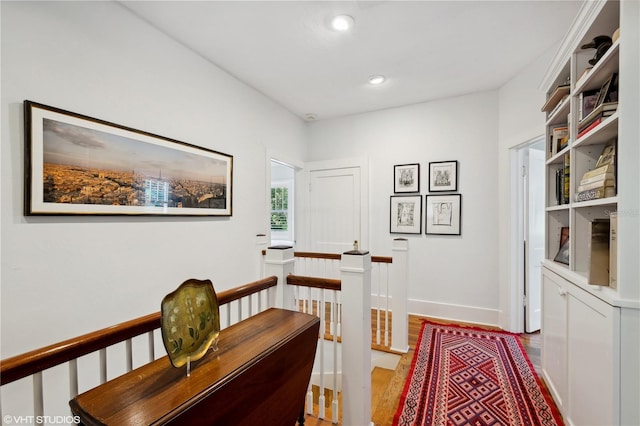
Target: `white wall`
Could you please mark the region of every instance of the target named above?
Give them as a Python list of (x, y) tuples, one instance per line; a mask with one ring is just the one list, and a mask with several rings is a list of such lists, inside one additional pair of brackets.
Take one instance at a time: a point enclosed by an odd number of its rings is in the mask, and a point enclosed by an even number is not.
[[(368, 157), (370, 170), (370, 247), (362, 247), (377, 255), (391, 255), (392, 238), (408, 237), (410, 248), (410, 263), (409, 310), (414, 313), (497, 325), (499, 304), (498, 277), (498, 160), (498, 92), (492, 91), (314, 123), (310, 125), (309, 160), (316, 161), (344, 158)], [(393, 165), (419, 162), (421, 169), (420, 193), (423, 197), (428, 191), (428, 162), (459, 160), (459, 188), (458, 193), (462, 194), (462, 236), (426, 236), (423, 231), (422, 235), (389, 234), (389, 198), (393, 193)]]
[[(161, 298), (188, 278), (211, 278), (218, 291), (257, 279), (259, 272), (256, 251), (256, 234), (268, 231), (266, 153), (286, 153), (287, 158), (302, 163), (304, 159), (305, 124), (298, 118), (136, 18), (115, 2), (1, 2), (2, 62), (1, 226), (2, 358), (159, 310)], [(28, 99), (234, 155), (232, 218), (50, 217), (24, 217), (23, 212), (23, 124), (22, 101)]]

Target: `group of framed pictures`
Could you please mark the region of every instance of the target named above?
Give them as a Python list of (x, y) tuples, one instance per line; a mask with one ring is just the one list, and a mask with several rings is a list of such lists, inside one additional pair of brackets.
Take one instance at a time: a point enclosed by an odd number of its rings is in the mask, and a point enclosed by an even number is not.
[[(420, 164), (403, 164), (394, 166), (394, 194), (408, 194), (406, 195), (391, 195), (390, 200), (390, 233), (422, 234), (422, 195), (420, 195)], [(426, 194), (425, 199), (425, 235), (461, 235), (461, 194)], [(458, 161), (453, 161), (429, 162), (429, 192), (455, 192), (458, 188)]]

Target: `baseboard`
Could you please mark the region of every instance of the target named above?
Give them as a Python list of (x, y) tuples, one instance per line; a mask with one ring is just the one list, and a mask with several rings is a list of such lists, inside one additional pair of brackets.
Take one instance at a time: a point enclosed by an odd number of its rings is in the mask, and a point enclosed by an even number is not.
[(408, 304), (408, 310), (409, 314), (434, 318), (437, 319), (464, 322), (471, 323), (480, 325), (499, 326), (499, 310), (468, 306), (466, 306), (419, 300), (409, 299)]

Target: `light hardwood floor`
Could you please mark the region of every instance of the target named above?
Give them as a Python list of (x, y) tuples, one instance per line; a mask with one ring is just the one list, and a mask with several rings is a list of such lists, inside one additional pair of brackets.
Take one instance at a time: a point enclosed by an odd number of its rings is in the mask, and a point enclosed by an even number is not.
[[(372, 374), (372, 420), (375, 426), (386, 426), (391, 425), (396, 411), (405, 382), (409, 374), (416, 344), (423, 320), (428, 318), (409, 315), (409, 351), (401, 356), (395, 371), (379, 368), (375, 368)], [(540, 364), (540, 340), (539, 333), (521, 335), (520, 340), (535, 369), (539, 374)], [(306, 415), (305, 426), (329, 426), (333, 424), (329, 421), (316, 418), (317, 417)], [(434, 322), (455, 323), (451, 321), (441, 321), (429, 319)], [(481, 327), (488, 329), (497, 329), (494, 327)], [(330, 414), (326, 416), (330, 418)], [(467, 324), (457, 323), (463, 325)]]

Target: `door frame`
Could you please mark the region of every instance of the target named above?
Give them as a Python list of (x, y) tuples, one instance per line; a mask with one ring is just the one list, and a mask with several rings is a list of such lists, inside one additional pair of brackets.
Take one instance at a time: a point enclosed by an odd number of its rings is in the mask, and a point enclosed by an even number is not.
[(307, 219), (310, 215), (310, 199), (309, 195), (310, 175), (311, 171), (351, 168), (360, 168), (360, 234), (359, 249), (368, 250), (370, 241), (369, 236), (369, 159), (362, 157), (350, 158), (319, 161), (314, 161), (305, 163), (296, 182), (300, 182), (302, 186), (296, 193), (300, 198), (299, 199), (302, 211), (297, 216), (298, 219), (296, 223), (299, 227), (296, 228), (301, 250), (305, 250), (309, 248), (311, 243), (310, 225)]
[(525, 325), (524, 306), (525, 284), (524, 278), (526, 270), (524, 258), (524, 243), (525, 239), (524, 218), (525, 195), (524, 190), (524, 178), (521, 167), (523, 156), (523, 150), (545, 141), (545, 135), (540, 135), (510, 148), (510, 187), (509, 191), (511, 200), (509, 208), (510, 212), (509, 241), (508, 278), (509, 300), (508, 307), (509, 331), (517, 333), (524, 333)]

